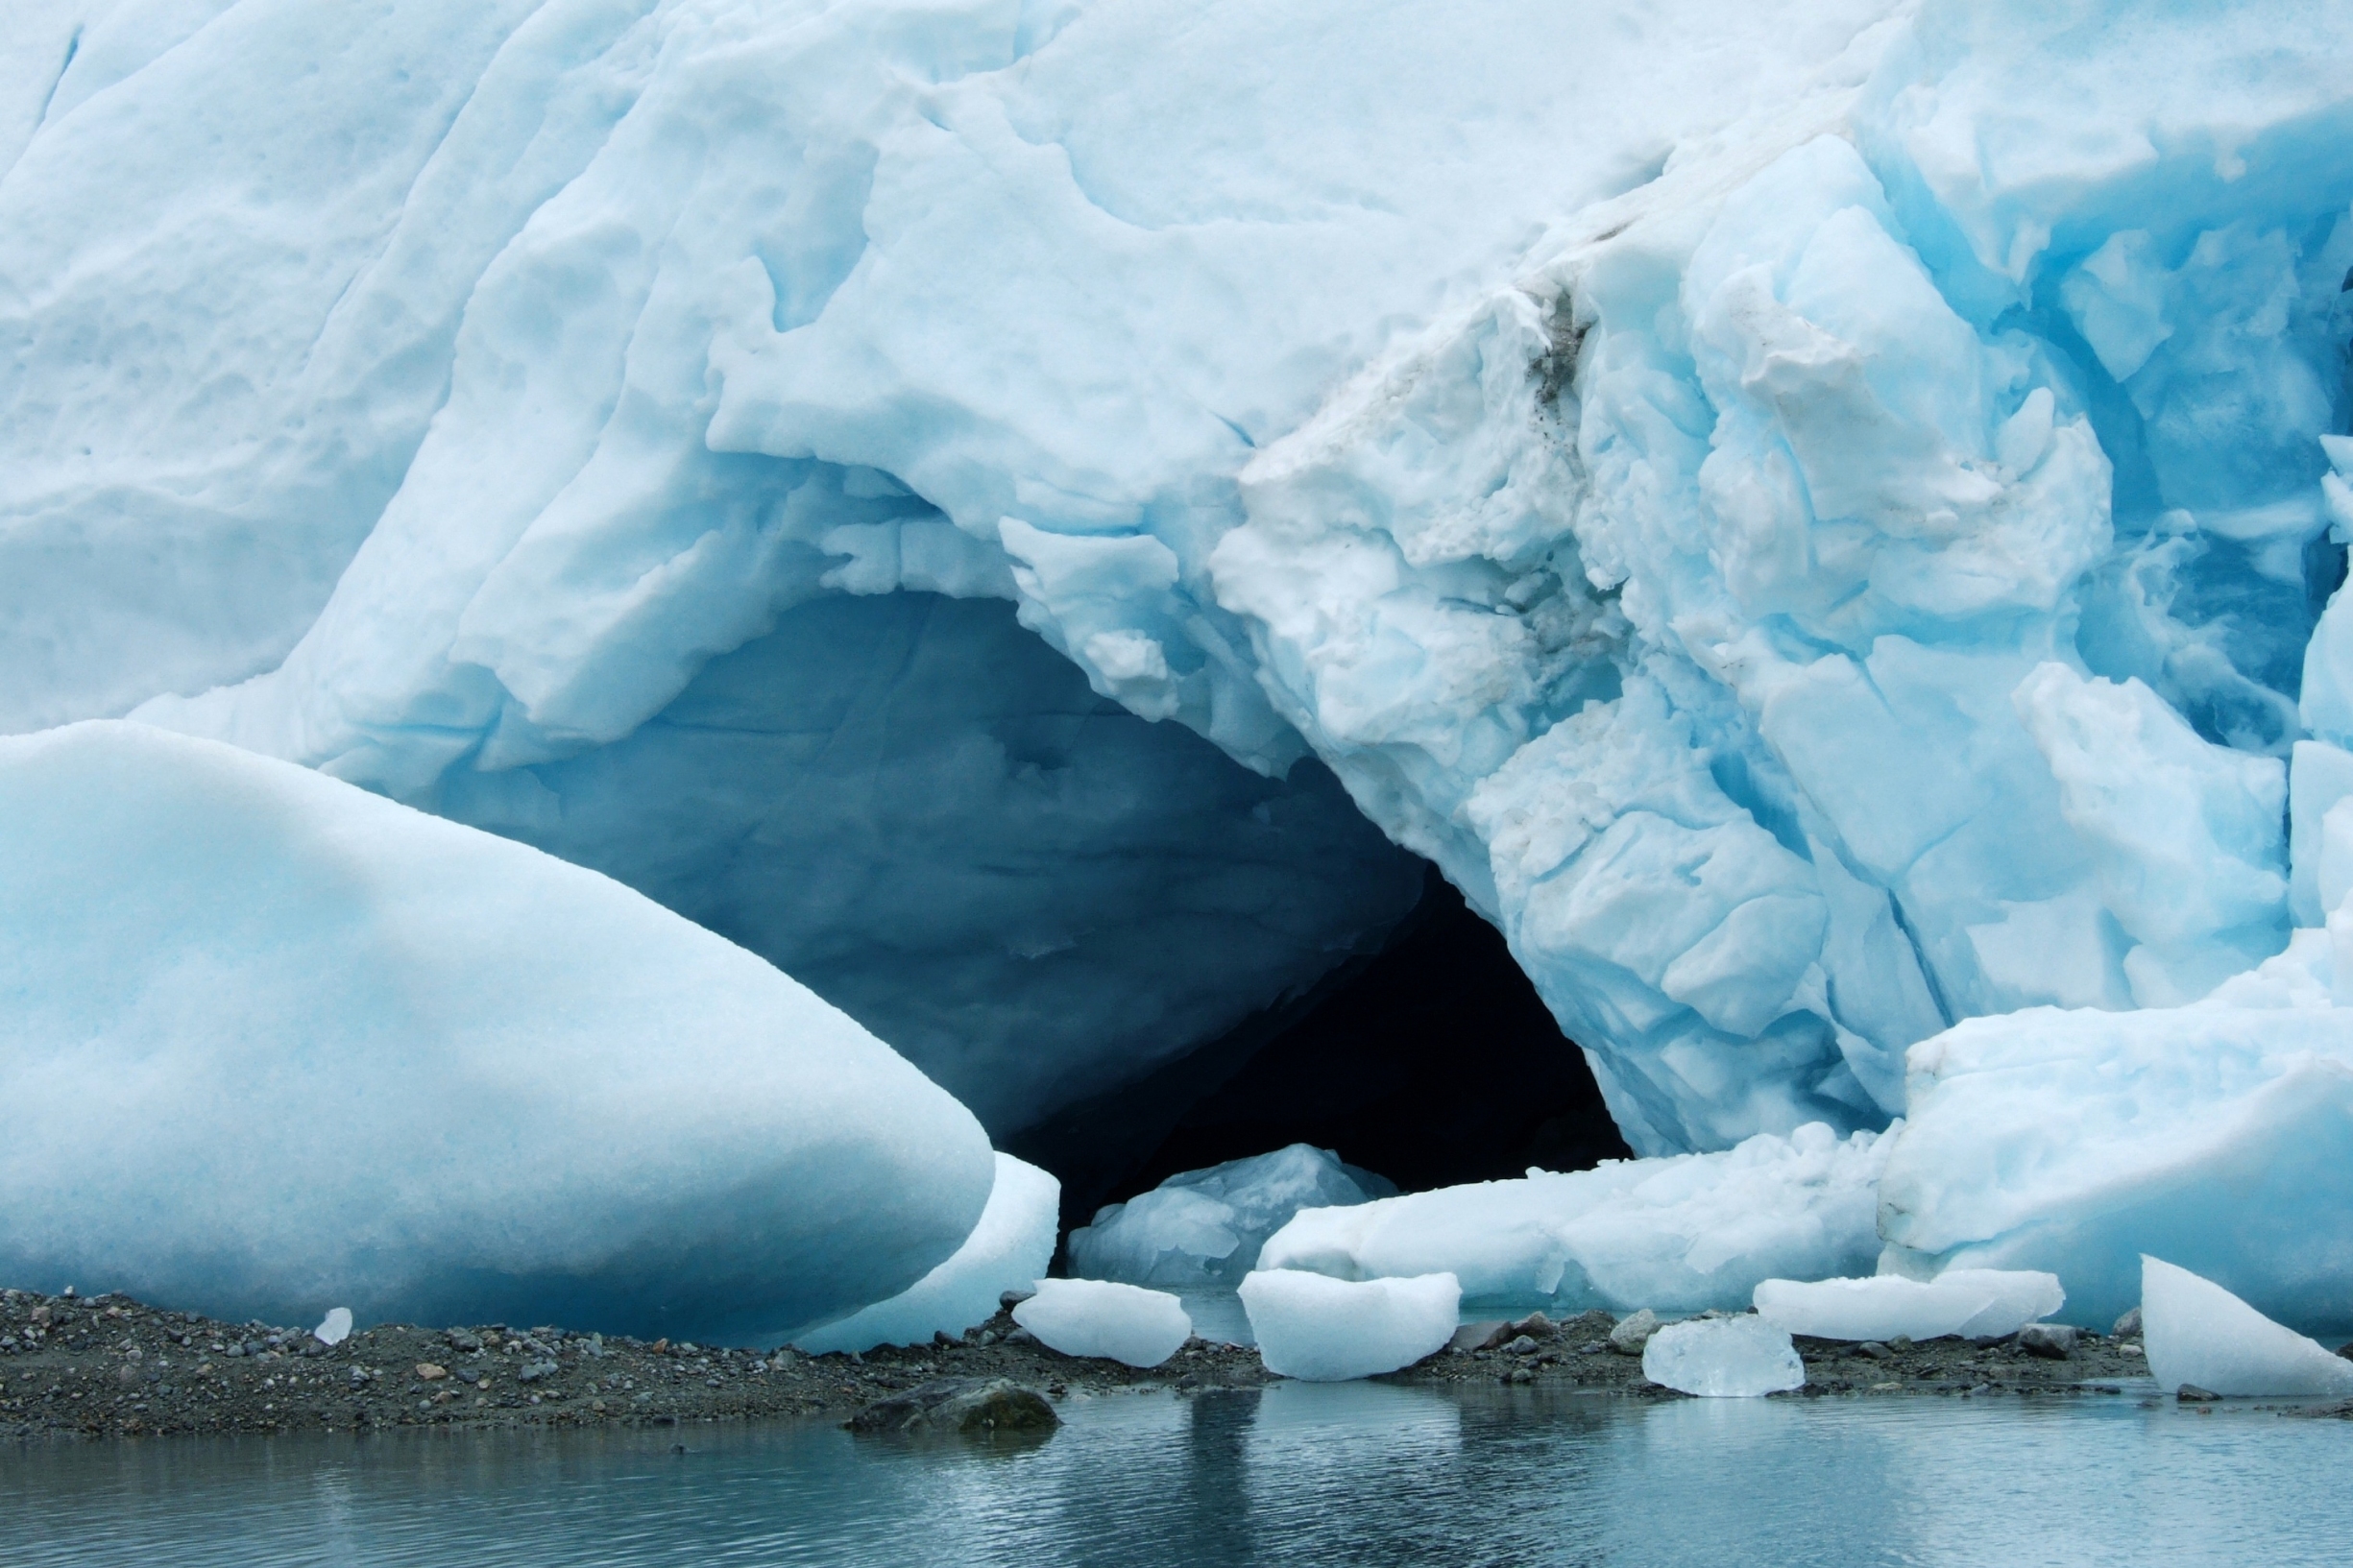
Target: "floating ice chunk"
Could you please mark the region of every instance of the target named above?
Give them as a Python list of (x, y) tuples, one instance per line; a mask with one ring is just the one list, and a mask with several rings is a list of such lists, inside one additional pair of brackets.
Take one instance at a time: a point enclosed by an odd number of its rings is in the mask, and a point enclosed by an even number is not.
[(1591, 1170), (1464, 1185), (1340, 1208), (1303, 1210), (1271, 1239), (1259, 1255), (1262, 1269), (1305, 1269), (1346, 1280), (1453, 1272), (1468, 1299), (1504, 1305), (1545, 1304), (1571, 1311), (1597, 1306), (1622, 1312), (1648, 1305), (1670, 1312), (1746, 1307), (1757, 1285), (1766, 1278), (1854, 1274), (1870, 1269), (1879, 1254), (1875, 1186), (1891, 1136), (1859, 1132), (1843, 1141), (1816, 1122), (1783, 1138), (1760, 1134), (1723, 1153), (1606, 1163)]
[(862, 1351), (881, 1344), (928, 1343), (938, 1331), (954, 1335), (989, 1319), (998, 1310), (1003, 1291), (1029, 1289), (1051, 1264), (1058, 1229), (1059, 1181), (1049, 1173), (1001, 1151), (995, 1157), (995, 1179), (980, 1220), (958, 1250), (906, 1291), (794, 1339), (793, 1343), (804, 1352)]
[(1790, 1333), (1831, 1339), (1882, 1340), (1904, 1335), (1918, 1341), (1952, 1334), (1967, 1338), (2006, 1336), (2059, 1310), (2065, 1298), (2057, 1277), (2037, 1270), (1952, 1269), (1929, 1282), (1894, 1275), (1834, 1279), (1807, 1283), (1783, 1279), (1760, 1282), (1754, 1294), (1757, 1313), (1766, 1320)]
[(1642, 1369), (1649, 1380), (1685, 1393), (1707, 1397), (1754, 1397), (1802, 1387), (1807, 1379), (1789, 1333), (1751, 1314), (1670, 1323), (1651, 1336), (1642, 1352)]
[(2353, 1254), (2316, 1241), (2353, 1232), (2353, 1008), (2332, 1005), (2330, 935), (2306, 929), (2286, 951), (2191, 1007), (2122, 1013), (2039, 1009), (1966, 1022), (1910, 1050), (1909, 1119), (1894, 1141), (1880, 1189), (1880, 1225), (1898, 1272), (1927, 1276), (1960, 1268), (2039, 1269), (2057, 1274), (2079, 1321), (2105, 1321), (2139, 1299), (2144, 1251), (2171, 1256), (2290, 1321), (2316, 1329), (2343, 1327), (2353, 1293)]
[(1349, 1206), (1397, 1193), (1393, 1182), (1340, 1161), (1335, 1153), (1301, 1143), (1266, 1154), (1175, 1175), (1146, 1194), (1098, 1210), (1092, 1224), (1072, 1231), (1067, 1244), (1073, 1269), (1087, 1277), (1163, 1285), (1237, 1284), (1255, 1266), (1263, 1242), (1302, 1208)]
[(764, 962), (603, 877), (300, 767), (136, 724), (100, 721), (0, 741), (0, 936), (9, 1003), (1, 1010), (0, 1278), (31, 1283), (78, 1277), (223, 1316), (281, 1321), (318, 1299), (348, 1300), (357, 1320), (550, 1322), (711, 1340), (834, 1315), (900, 1291), (955, 1251), (983, 1212), (991, 1178), (990, 1149), (971, 1114), (867, 1032)]
[(312, 1333), (320, 1342), (331, 1346), (339, 1343), (349, 1337), (353, 1325), (352, 1314), (349, 1308), (337, 1307), (329, 1310), (321, 1323)]
[(1121, 1283), (1083, 1279), (1039, 1279), (1034, 1282), (1035, 1294), (1013, 1308), (1013, 1319), (1050, 1348), (1068, 1356), (1108, 1358), (1135, 1367), (1152, 1367), (1169, 1359), (1192, 1335), (1192, 1325), (1178, 1299), (1170, 1293)]
[(2166, 1391), (2188, 1384), (2224, 1396), (2317, 1396), (2353, 1394), (2353, 1363), (2268, 1317), (2226, 1290), (2195, 1274), (2151, 1256), (2143, 1256), (2142, 1311), (2143, 1337), (2151, 1374)]
[(1455, 1332), (1462, 1291), (1452, 1273), (1350, 1282), (1312, 1273), (1278, 1269), (1250, 1272), (1238, 1289), (1266, 1366), (1278, 1374), (1309, 1381), (1344, 1381), (1396, 1370), (1444, 1348)]

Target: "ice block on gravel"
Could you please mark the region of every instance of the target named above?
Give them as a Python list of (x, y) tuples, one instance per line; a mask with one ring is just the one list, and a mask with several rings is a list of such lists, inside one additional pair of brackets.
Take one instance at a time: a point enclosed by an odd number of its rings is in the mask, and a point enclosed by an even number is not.
[(2066, 1298), (2057, 1276), (2038, 1270), (1952, 1269), (1928, 1282), (1893, 1275), (1804, 1282), (1777, 1278), (1760, 1283), (1754, 1293), (1757, 1314), (1786, 1332), (1829, 1339), (1883, 1340), (1904, 1335), (1917, 1340), (1951, 1335), (1972, 1338), (2006, 1336), (2059, 1310)]
[(1192, 1336), (1192, 1324), (1178, 1298), (1168, 1292), (1100, 1280), (1038, 1279), (1033, 1295), (1013, 1308), (1013, 1319), (1049, 1348), (1068, 1356), (1104, 1358), (1141, 1368), (1158, 1365), (1174, 1354)]
[(904, 1292), (794, 1339), (793, 1343), (805, 1353), (861, 1352), (880, 1344), (926, 1344), (940, 1331), (954, 1336), (988, 1320), (998, 1310), (1003, 1291), (1027, 1289), (1050, 1266), (1058, 1234), (1059, 1181), (1050, 1173), (1000, 1151), (996, 1156), (995, 1179), (980, 1221), (957, 1252)]
[(2186, 1269), (2147, 1255), (2143, 1256), (2143, 1335), (2151, 1376), (2169, 1392), (2187, 1385), (2224, 1396), (2353, 1396), (2353, 1363), (2268, 1317), (2228, 1291)]
[(1685, 1393), (1705, 1397), (1756, 1397), (1804, 1387), (1806, 1372), (1788, 1333), (1754, 1315), (1741, 1315), (1695, 1319), (1664, 1326), (1650, 1338), (1642, 1356), (1643, 1372), (1651, 1381)]
[(1396, 1370), (1437, 1352), (1449, 1342), (1457, 1325), (1461, 1289), (1452, 1272), (1352, 1282), (1297, 1270), (1265, 1270), (1249, 1273), (1238, 1288), (1264, 1363), (1271, 1371), (1306, 1381), (1344, 1381)]

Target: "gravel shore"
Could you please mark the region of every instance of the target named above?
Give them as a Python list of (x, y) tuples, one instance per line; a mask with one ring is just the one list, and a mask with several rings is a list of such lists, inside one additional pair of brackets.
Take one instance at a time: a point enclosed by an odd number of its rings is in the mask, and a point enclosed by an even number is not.
[[(1019, 1334), (1006, 1314), (956, 1342), (808, 1358), (787, 1349), (719, 1348), (497, 1324), (449, 1329), (377, 1325), (327, 1347), (305, 1329), (225, 1322), (149, 1307), (121, 1294), (81, 1298), (0, 1291), (0, 1439), (416, 1427), (646, 1425), (783, 1417), (847, 1417), (878, 1402), (941, 1379), (1004, 1379), (1058, 1398), (1076, 1390), (1252, 1388), (1274, 1381), (1252, 1349), (1194, 1339), (1163, 1365), (1142, 1371), (1105, 1361), (1061, 1357)], [(2029, 1354), (2014, 1337), (1980, 1344), (1954, 1339), (1870, 1347), (1800, 1339), (1809, 1379), (1804, 1394), (2107, 1394), (2146, 1371), (2134, 1339), (2084, 1334), (2066, 1357)], [(1540, 1384), (1640, 1397), (1677, 1397), (1642, 1377), (1639, 1355), (1611, 1346), (1617, 1320), (1595, 1312), (1555, 1325), (1540, 1315), (1465, 1330), (1453, 1347), (1392, 1377), (1406, 1384)]]

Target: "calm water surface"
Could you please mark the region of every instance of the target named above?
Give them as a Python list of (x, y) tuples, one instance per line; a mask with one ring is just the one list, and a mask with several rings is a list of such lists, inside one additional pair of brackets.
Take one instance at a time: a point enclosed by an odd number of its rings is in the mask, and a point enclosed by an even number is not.
[(688, 1427), (619, 1432), (204, 1439), (0, 1450), (0, 1564), (37, 1565), (622, 1564), (2344, 1564), (2353, 1556), (2353, 1422), (2291, 1420), (2244, 1409), (2205, 1415), (2127, 1395), (2044, 1403), (2006, 1399), (1629, 1402), (1502, 1388), (1462, 1395), (1362, 1384), (1208, 1395), (1129, 1394), (1070, 1401), (1065, 1428), (1043, 1441), (989, 1446), (856, 1440), (830, 1426)]

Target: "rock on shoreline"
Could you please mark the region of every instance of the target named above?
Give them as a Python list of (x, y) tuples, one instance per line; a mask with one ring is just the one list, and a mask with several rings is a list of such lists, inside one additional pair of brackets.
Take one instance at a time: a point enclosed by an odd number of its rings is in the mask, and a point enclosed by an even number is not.
[[(1002, 1383), (1061, 1398), (1076, 1390), (1257, 1388), (1274, 1381), (1253, 1349), (1192, 1339), (1166, 1363), (1148, 1369), (1059, 1355), (1030, 1339), (1005, 1312), (957, 1341), (817, 1357), (493, 1324), (448, 1330), (379, 1324), (327, 1347), (305, 1329), (236, 1324), (150, 1307), (122, 1294), (82, 1298), (0, 1290), (0, 1440), (405, 1428), (633, 1425), (797, 1417), (841, 1420), (881, 1407), (919, 1415), (943, 1392)], [(2116, 1392), (2146, 1370), (2136, 1336), (2082, 1333), (2063, 1355), (2015, 1336), (1981, 1343), (1954, 1339), (1878, 1345), (1798, 1339), (1809, 1380), (1802, 1394)], [(1449, 1348), (1384, 1380), (1427, 1386), (1528, 1385), (1647, 1398), (1681, 1398), (1644, 1379), (1637, 1351), (1612, 1343), (1617, 1320), (1598, 1311), (1556, 1324), (1541, 1315), (1466, 1328)], [(897, 1431), (909, 1423), (876, 1415), (865, 1425)]]
[(391, 1324), (356, 1331), (330, 1348), (305, 1329), (236, 1324), (150, 1307), (122, 1294), (81, 1298), (0, 1291), (0, 1439), (464, 1427), (636, 1425), (788, 1417), (843, 1417), (941, 1378), (1006, 1380), (1061, 1394), (1128, 1387), (1251, 1387), (1270, 1381), (1253, 1350), (1192, 1340), (1169, 1362), (1149, 1371), (1059, 1356), (1033, 1343), (1005, 1342), (1015, 1327), (1004, 1314), (957, 1343), (811, 1356), (493, 1325), (439, 1330)]

